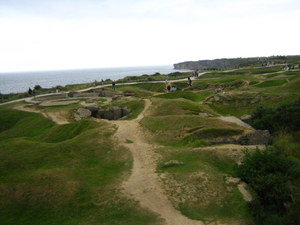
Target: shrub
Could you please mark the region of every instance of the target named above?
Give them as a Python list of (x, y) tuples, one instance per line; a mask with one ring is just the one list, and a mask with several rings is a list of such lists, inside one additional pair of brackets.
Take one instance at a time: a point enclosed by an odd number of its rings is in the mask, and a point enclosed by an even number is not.
[(300, 174), (300, 167), (298, 163), (292, 160), (277, 154), (270, 150), (262, 151), (257, 150), (253, 153), (246, 152), (243, 160), (240, 166), (238, 166), (237, 173), (240, 178), (249, 184), (249, 185), (256, 194), (253, 201), (249, 206), (252, 214), (257, 224), (280, 224), (285, 225), (297, 224), (297, 217), (291, 216), (295, 208), (300, 206), (294, 203), (293, 195), (294, 196), (293, 186), (297, 185), (297, 180)]
[(251, 121), (251, 125), (256, 128), (259, 129), (267, 129), (272, 133), (279, 131), (298, 131), (300, 127), (300, 99), (295, 102), (296, 103), (282, 105), (276, 108), (272, 108), (258, 107), (254, 113), (252, 114)]
[(35, 85), (34, 88), (35, 90), (39, 90), (43, 88), (39, 85)]

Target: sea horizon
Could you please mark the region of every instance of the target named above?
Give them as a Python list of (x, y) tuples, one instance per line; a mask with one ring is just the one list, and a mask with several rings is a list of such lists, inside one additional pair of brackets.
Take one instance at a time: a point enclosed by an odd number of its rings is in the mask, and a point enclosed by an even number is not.
[(149, 75), (157, 73), (166, 74), (178, 71), (188, 71), (186, 70), (182, 70), (174, 69), (173, 65), (161, 65), (157, 66), (138, 66), (118, 67), (96, 68), (73, 69), (53, 70), (30, 71), (16, 72), (0, 72), (0, 94), (19, 93), (26, 92), (29, 88), (33, 88), (35, 85), (39, 85), (43, 88), (51, 88), (57, 86), (64, 86), (70, 84), (74, 84), (87, 83), (95, 81), (99, 81), (108, 79), (115, 80), (128, 76), (138, 76), (146, 74)]

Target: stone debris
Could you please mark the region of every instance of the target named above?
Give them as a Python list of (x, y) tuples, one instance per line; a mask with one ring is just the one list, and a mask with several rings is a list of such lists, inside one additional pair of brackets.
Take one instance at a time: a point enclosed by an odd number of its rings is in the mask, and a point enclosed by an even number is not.
[(166, 167), (168, 167), (180, 165), (184, 165), (184, 163), (177, 160), (171, 160), (167, 162), (165, 162), (163, 166)]
[(91, 117), (92, 114), (90, 110), (85, 108), (80, 108), (76, 110), (75, 115), (75, 119), (78, 120), (87, 118)]
[(243, 135), (237, 140), (237, 144), (246, 145), (268, 145), (270, 141), (271, 136), (269, 131), (267, 130), (257, 130), (250, 133)]
[(77, 110), (76, 111), (74, 116), (76, 120), (92, 117), (103, 119), (113, 120), (117, 120), (125, 117), (131, 114), (131, 110), (126, 107), (120, 108), (122, 107), (114, 106), (113, 107), (106, 109), (104, 109), (93, 106), (89, 106), (85, 108), (80, 108)]
[(240, 119), (244, 122), (248, 124), (251, 122), (251, 115), (246, 114), (240, 117)]

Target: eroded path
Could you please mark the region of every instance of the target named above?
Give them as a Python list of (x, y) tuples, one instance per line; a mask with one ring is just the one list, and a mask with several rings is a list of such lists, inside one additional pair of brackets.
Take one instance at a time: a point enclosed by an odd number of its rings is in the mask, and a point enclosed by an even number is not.
[(26, 105), (19, 105), (15, 107), (14, 108), (14, 109), (22, 111), (38, 113), (42, 114), (44, 117), (48, 118), (54, 122), (59, 125), (67, 124), (70, 122), (65, 118), (67, 117), (66, 112), (62, 111), (54, 112), (46, 112), (29, 107), (26, 107)]
[(139, 201), (140, 205), (156, 213), (165, 220), (167, 225), (203, 225), (203, 222), (192, 220), (182, 215), (179, 211), (174, 208), (168, 199), (163, 189), (159, 178), (155, 172), (157, 160), (160, 156), (154, 152), (154, 146), (146, 142), (144, 133), (142, 128), (139, 124), (139, 122), (144, 116), (151, 104), (151, 100), (147, 99), (145, 101), (145, 107), (142, 113), (138, 117), (137, 119), (129, 121), (113, 121), (113, 123), (119, 127), (115, 135), (119, 142), (129, 148), (133, 157), (133, 166), (131, 175), (128, 180), (123, 183), (123, 187), (126, 194)]

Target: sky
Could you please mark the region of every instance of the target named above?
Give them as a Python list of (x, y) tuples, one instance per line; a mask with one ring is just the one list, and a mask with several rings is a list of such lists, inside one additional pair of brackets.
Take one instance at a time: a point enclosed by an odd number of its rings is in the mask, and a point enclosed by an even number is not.
[(129, 0), (0, 0), (0, 72), (71, 69), (84, 68), (96, 68), (161, 65), (171, 65), (178, 62), (220, 58), (249, 57), (280, 55), (300, 55), (300, 0), (294, 0)]

